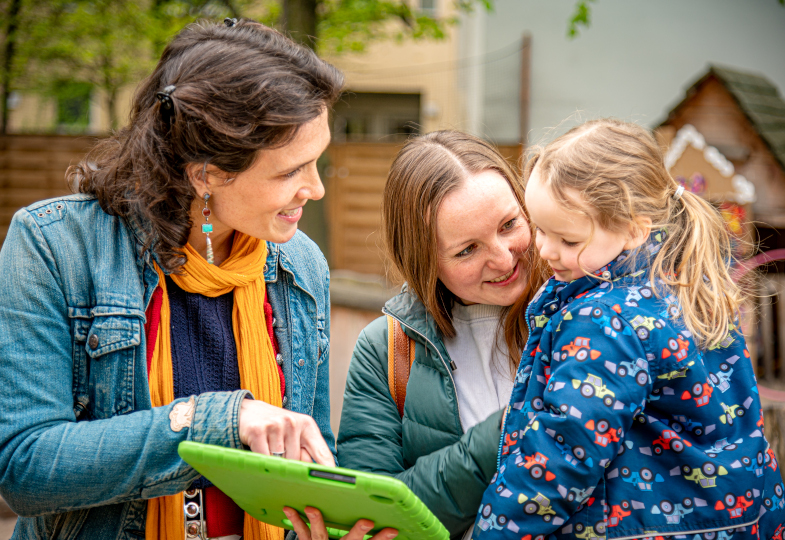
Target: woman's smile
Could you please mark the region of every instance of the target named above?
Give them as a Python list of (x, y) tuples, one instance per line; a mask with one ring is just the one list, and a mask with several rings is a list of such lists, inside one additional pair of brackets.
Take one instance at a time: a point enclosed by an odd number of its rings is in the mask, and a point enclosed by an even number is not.
[(506, 274), (497, 278), (488, 281), (486, 282), (497, 286), (504, 286), (508, 284), (516, 279), (519, 273), (520, 262), (516, 262), (518, 263)]
[(278, 217), (289, 223), (297, 223), (302, 215), (303, 208), (304, 207), (300, 206), (289, 210), (283, 210), (278, 213)]

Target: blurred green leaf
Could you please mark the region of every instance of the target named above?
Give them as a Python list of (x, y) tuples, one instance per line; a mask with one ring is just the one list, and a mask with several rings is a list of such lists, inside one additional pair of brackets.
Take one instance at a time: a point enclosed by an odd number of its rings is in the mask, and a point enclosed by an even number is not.
[(573, 14), (570, 19), (568, 25), (567, 36), (574, 39), (579, 33), (579, 28), (582, 26), (586, 28), (590, 27), (590, 21), (591, 9), (589, 4), (597, 0), (579, 0), (576, 4)]

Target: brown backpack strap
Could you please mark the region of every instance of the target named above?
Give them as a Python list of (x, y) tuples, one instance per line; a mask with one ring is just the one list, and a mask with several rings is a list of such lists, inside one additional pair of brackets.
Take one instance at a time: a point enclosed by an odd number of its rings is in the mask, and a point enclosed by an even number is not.
[(405, 334), (399, 321), (388, 315), (387, 319), (388, 325), (388, 383), (391, 395), (396, 404), (400, 417), (403, 417), (406, 390), (412, 363), (414, 359), (415, 347), (414, 341)]

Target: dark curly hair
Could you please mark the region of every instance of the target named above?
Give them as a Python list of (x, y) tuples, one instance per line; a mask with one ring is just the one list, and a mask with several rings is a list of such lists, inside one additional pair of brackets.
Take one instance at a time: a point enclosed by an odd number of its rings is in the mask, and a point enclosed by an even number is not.
[[(189, 212), (195, 192), (186, 174), (187, 164), (208, 162), (227, 173), (240, 173), (252, 165), (259, 150), (278, 147), (292, 140), (301, 126), (316, 118), (336, 101), (342, 89), (343, 76), (337, 69), (320, 59), (310, 50), (295, 43), (276, 31), (250, 20), (242, 20), (231, 26), (206, 22), (189, 25), (179, 33), (165, 49), (154, 71), (138, 88), (133, 100), (129, 125), (96, 145), (81, 163), (68, 170), (67, 178), (74, 191), (95, 195), (105, 213), (133, 219), (144, 227), (148, 238), (145, 248), (152, 250), (165, 271), (174, 272), (186, 261), (181, 248), (186, 244), (192, 224)], [(171, 93), (172, 110), (164, 110), (156, 95), (170, 85), (176, 87)]]

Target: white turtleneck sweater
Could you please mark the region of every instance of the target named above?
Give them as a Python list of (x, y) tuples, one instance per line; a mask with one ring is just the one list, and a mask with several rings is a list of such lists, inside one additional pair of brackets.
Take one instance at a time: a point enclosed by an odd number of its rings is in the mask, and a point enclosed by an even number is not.
[(452, 312), (454, 325), (456, 333), (455, 337), (443, 339), (446, 349), (457, 368), (452, 372), (456, 387), (460, 418), (464, 432), (490, 415), (508, 404), (512, 390), (514, 374), (510, 372), (507, 346), (500, 331), (499, 318), (503, 307), (482, 304), (462, 305), (455, 302)]

